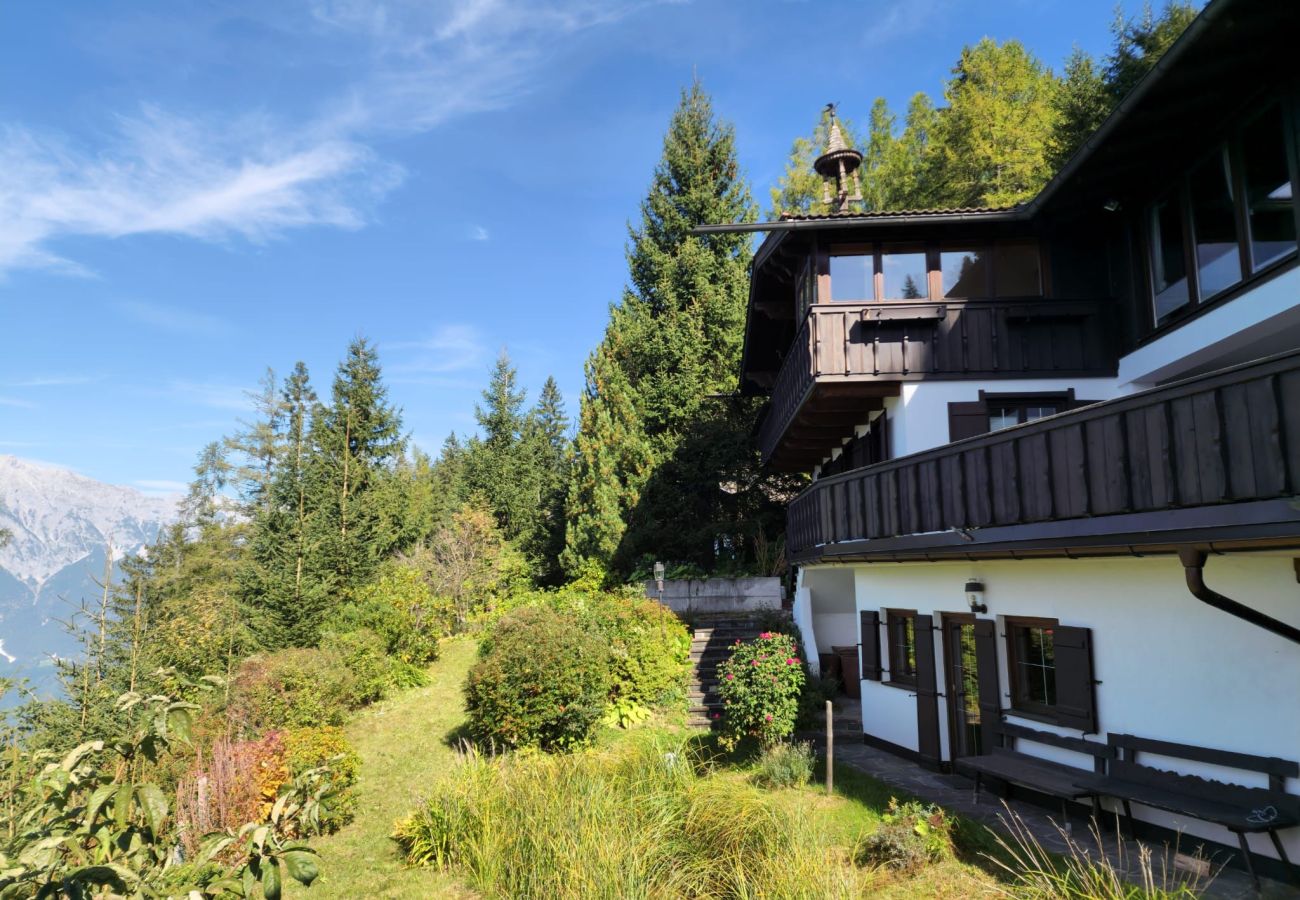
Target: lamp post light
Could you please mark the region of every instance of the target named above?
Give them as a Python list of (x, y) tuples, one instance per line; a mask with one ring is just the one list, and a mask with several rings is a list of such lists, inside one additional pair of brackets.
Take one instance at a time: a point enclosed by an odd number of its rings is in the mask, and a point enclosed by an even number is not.
[(967, 581), (965, 585), (964, 590), (969, 607), (972, 613), (988, 613), (987, 603), (983, 602), (984, 586), (982, 582), (973, 579)]
[(665, 567), (664, 563), (660, 561), (656, 561), (653, 567), (653, 571), (658, 593), (659, 601), (662, 605), (664, 589)]

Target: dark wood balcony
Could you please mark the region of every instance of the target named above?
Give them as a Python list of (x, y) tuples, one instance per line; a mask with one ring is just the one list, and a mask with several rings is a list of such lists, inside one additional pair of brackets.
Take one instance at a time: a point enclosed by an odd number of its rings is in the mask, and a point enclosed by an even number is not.
[(979, 300), (860, 302), (813, 305), (802, 324), (773, 383), (771, 406), (759, 430), (758, 444), (765, 462), (778, 470), (807, 471), (846, 437), (905, 382), (935, 378), (948, 379), (1016, 377), (1101, 377), (1115, 374), (1116, 359), (1107, 315), (1108, 301), (1041, 299), (1019, 300)]
[(822, 479), (801, 493), (789, 506), (787, 543), (794, 561), (822, 558), (914, 559), (1168, 551), (1189, 544), (1226, 549), (1235, 546), (1300, 546), (1300, 352), (1291, 352)]

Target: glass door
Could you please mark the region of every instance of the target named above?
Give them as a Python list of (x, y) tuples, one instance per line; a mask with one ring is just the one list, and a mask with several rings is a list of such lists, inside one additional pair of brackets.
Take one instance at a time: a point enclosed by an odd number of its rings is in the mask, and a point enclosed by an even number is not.
[(944, 646), (945, 650), (951, 750), (953, 759), (964, 756), (980, 755), (984, 749), (984, 738), (979, 700), (979, 684), (974, 617), (963, 614), (944, 615)]

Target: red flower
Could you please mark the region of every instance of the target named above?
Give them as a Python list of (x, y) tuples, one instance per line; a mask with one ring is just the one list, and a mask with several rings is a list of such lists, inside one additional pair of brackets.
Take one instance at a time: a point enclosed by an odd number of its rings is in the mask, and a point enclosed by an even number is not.
[(795, 657), (791, 657), (786, 660), (787, 665), (794, 665), (798, 664), (799, 660)]
[(715, 712), (712, 714), (712, 718), (716, 720), (720, 718), (721, 717), (721, 713)]
[(735, 645), (739, 645), (741, 644), (741, 640), (740, 639), (736, 639), (734, 642)]
[(774, 634), (771, 632), (764, 632), (759, 635), (760, 639), (764, 639), (765, 640), (773, 638)]
[(726, 680), (731, 681), (729, 680), (734, 680), (735, 677), (734, 674), (728, 673), (726, 676)]
[(772, 717), (773, 718), (771, 714), (767, 714), (765, 717), (765, 721), (769, 721), (768, 722), (772, 721)]
[(757, 660), (751, 660), (751, 665), (753, 666), (757, 666), (759, 665), (759, 661)]

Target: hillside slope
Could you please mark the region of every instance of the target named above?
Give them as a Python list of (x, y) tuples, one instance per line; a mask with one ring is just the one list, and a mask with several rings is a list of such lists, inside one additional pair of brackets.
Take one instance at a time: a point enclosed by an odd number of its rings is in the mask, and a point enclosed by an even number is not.
[(476, 896), (449, 878), (428, 870), (404, 868), (389, 837), (395, 821), (414, 808), (423, 792), (448, 769), (456, 757), (451, 738), (465, 720), (461, 689), (467, 672), (475, 658), (477, 644), (469, 639), (444, 643), (442, 657), (430, 670), (432, 681), (427, 687), (409, 691), (367, 710), (348, 726), (348, 734), (362, 760), (358, 784), (358, 810), (356, 819), (335, 835), (312, 841), (322, 856), (323, 877), (309, 890), (297, 889), (285, 893), (306, 900), (326, 900), (330, 898), (447, 898)]

